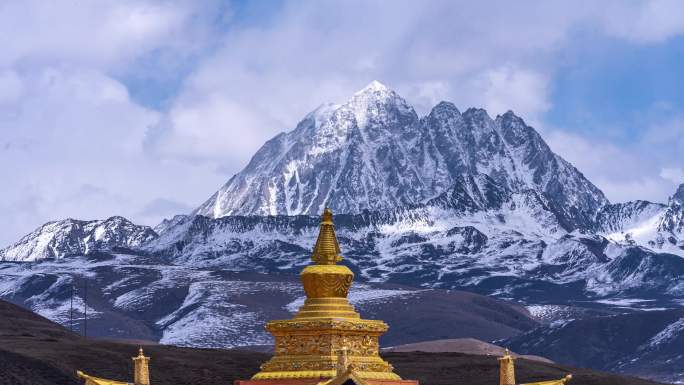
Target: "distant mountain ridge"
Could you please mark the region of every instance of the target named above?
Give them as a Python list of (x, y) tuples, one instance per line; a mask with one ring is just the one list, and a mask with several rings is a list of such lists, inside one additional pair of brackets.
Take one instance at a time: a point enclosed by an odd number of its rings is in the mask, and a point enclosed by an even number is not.
[(656, 251), (669, 253), (684, 256), (684, 183), (678, 187), (676, 192), (669, 200), (668, 204), (653, 203), (644, 201), (637, 201), (607, 205), (602, 208), (597, 217), (597, 226), (595, 231), (615, 243), (630, 245), (639, 245)]
[(646, 375), (668, 383), (678, 384), (684, 380), (684, 358), (681, 347), (684, 342), (684, 309), (641, 312), (559, 322), (533, 330), (505, 341), (499, 341), (510, 348), (522, 353), (531, 354), (540, 354), (553, 360), (581, 367), (586, 365), (603, 370), (618, 370), (622, 372)]
[(97, 220), (87, 221), (71, 219), (46, 223), (31, 233), (23, 237), (17, 242), (5, 248), (0, 250), (0, 260), (15, 261), (29, 261), (53, 258), (60, 258), (71, 255), (82, 255), (92, 251), (111, 250), (115, 248), (136, 248), (156, 238), (157, 234), (148, 226), (135, 225), (127, 219), (119, 216), (115, 216), (104, 220)]
[(267, 142), (254, 156), (245, 169), (235, 175), (194, 213), (214, 218), (230, 215), (318, 215), (326, 204), (339, 213), (354, 214), (367, 210), (373, 211), (423, 203), (438, 196), (465, 178), (480, 175), (486, 176), (500, 188), (512, 192), (536, 190), (558, 216), (566, 230), (590, 228), (597, 211), (608, 202), (603, 193), (570, 164), (552, 152), (539, 134), (511, 112), (491, 119), (485, 110), (471, 108), (462, 114), (452, 103), (441, 102), (425, 117), (419, 118), (413, 108), (394, 91), (375, 81), (341, 105), (325, 105), (306, 116), (293, 131), (280, 134)]

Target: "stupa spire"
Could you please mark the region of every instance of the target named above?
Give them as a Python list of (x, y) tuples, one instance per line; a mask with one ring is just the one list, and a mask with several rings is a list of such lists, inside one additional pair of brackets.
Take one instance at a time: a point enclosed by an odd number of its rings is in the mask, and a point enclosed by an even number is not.
[(297, 314), (295, 318), (313, 318), (330, 317), (359, 318), (359, 315), (348, 302), (347, 296), (353, 281), (354, 273), (347, 267), (336, 263), (342, 260), (340, 253), (340, 248), (335, 234), (332, 211), (326, 207), (322, 216), (318, 238), (312, 254), (313, 264), (306, 267), (302, 272), (300, 276), (307, 298), (304, 305)]
[(342, 260), (340, 247), (336, 237), (333, 221), (333, 214), (331, 208), (325, 208), (322, 217), (319, 233), (311, 258), (314, 263), (320, 265), (333, 265)]

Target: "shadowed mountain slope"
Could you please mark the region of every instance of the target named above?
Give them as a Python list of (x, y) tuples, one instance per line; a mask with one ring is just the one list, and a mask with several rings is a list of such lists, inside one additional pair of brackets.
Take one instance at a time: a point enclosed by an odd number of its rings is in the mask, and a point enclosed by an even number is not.
[(557, 322), (551, 324), (512, 338), (502, 343), (518, 353), (541, 355), (555, 361), (602, 370), (618, 370), (625, 373), (634, 373), (668, 382), (681, 383), (684, 379), (684, 358), (680, 350), (684, 343), (684, 309), (658, 311), (640, 312)]

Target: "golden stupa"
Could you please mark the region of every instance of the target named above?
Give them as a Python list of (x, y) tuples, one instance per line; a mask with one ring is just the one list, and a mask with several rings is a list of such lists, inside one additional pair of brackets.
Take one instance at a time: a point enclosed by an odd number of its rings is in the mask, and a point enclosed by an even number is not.
[(343, 379), (352, 379), (354, 383), (375, 384), (417, 384), (417, 381), (403, 380), (393, 372), (393, 367), (379, 356), (379, 337), (389, 329), (383, 321), (362, 319), (350, 304), (347, 297), (354, 275), (348, 267), (336, 264), (342, 260), (334, 228), (332, 211), (325, 208), (320, 226), (320, 231), (311, 258), (313, 262), (302, 271), (300, 276), (307, 298), (293, 319), (269, 321), (265, 327), (275, 338), (274, 356), (261, 366), (261, 370), (251, 380), (235, 382), (239, 384), (277, 383), (282, 384), (302, 384), (335, 383)]

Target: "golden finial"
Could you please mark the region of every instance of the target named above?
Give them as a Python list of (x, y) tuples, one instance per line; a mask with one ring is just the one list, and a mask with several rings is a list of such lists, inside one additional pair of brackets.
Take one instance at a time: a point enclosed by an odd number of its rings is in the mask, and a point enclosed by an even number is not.
[(333, 221), (333, 214), (331, 208), (325, 208), (322, 217), (319, 233), (313, 252), (311, 259), (317, 264), (322, 265), (333, 265), (342, 260), (340, 255), (341, 251), (335, 233)]
[(139, 346), (138, 356), (132, 358), (134, 365), (134, 385), (150, 385), (149, 362), (149, 357), (144, 356), (143, 348)]
[(512, 352), (507, 348), (505, 348), (503, 356), (500, 357), (499, 360), (515, 360), (516, 358)]
[(516, 383), (515, 378), (514, 359), (508, 349), (505, 349), (504, 356), (498, 359), (500, 364), (500, 385), (515, 385)]
[(325, 224), (329, 225), (333, 225), (333, 214), (331, 209), (327, 207), (326, 207), (322, 215), (322, 223)]

